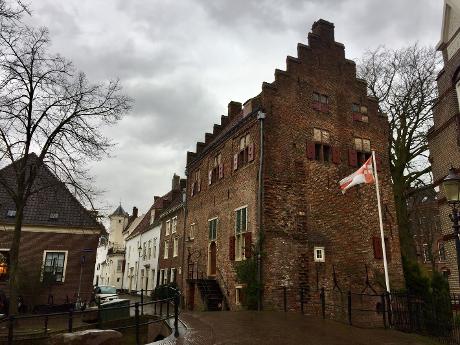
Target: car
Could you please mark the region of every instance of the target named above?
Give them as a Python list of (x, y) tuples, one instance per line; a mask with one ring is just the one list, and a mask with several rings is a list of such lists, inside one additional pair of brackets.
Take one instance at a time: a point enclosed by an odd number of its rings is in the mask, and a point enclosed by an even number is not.
[(113, 300), (118, 298), (117, 291), (116, 287), (112, 286), (96, 286), (94, 290), (94, 299), (97, 304), (100, 304), (108, 301)]

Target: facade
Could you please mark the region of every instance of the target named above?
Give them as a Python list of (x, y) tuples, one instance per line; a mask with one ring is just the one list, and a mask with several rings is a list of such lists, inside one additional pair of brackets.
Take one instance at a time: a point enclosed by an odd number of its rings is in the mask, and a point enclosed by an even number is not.
[(126, 263), (124, 280), (124, 289), (131, 291), (136, 291), (143, 290), (149, 292), (156, 286), (156, 280), (158, 269), (159, 241), (160, 241), (160, 224), (155, 218), (155, 203), (146, 214), (142, 216), (133, 231), (126, 237)]
[[(70, 301), (75, 301), (79, 293), (83, 301), (89, 301), (92, 293), (92, 283), (99, 235), (105, 231), (102, 225), (96, 220), (95, 215), (84, 208), (69, 191), (64, 184), (57, 179), (48, 168), (41, 166), (38, 171), (36, 181), (40, 191), (30, 197), (24, 211), (24, 217), (20, 244), (19, 271), (19, 293), (24, 299), (25, 304), (31, 307), (38, 304), (51, 303), (60, 304)], [(9, 197), (4, 188), (0, 187), (0, 246), (0, 289), (8, 293), (7, 280), (8, 282), (9, 249), (11, 245), (16, 211), (14, 203)], [(0, 176), (6, 180), (15, 178), (11, 165), (0, 170)], [(31, 154), (31, 165), (35, 164), (36, 155)]]
[(184, 288), (188, 306), (192, 308), (204, 300), (203, 277), (218, 283), (225, 303), (233, 310), (241, 307), (244, 284), (237, 279), (235, 268), (260, 250), (261, 281), (263, 285), (262, 304), (265, 308), (281, 308), (283, 300), (280, 290), (284, 285), (288, 288), (290, 300), (297, 301), (300, 287), (314, 294), (321, 286), (331, 291), (336, 285), (362, 292), (368, 280), (375, 290), (383, 290), (383, 267), (375, 187), (370, 185), (361, 186), (341, 195), (337, 181), (353, 172), (370, 157), (371, 149), (376, 151), (384, 215), (384, 227), (392, 289), (403, 287), (403, 279), (398, 231), (395, 221), (394, 203), (389, 168), (387, 118), (378, 112), (377, 101), (367, 96), (365, 81), (356, 79), (356, 63), (345, 58), (344, 46), (334, 40), (334, 25), (324, 20), (315, 22), (308, 36), (308, 45), (297, 44), (297, 57), (286, 57), (287, 71), (275, 70), (275, 82), (263, 83), (261, 93), (245, 103), (229, 102), (227, 117), (222, 115), (220, 124), (214, 124), (213, 133), (206, 133), (204, 142), (197, 142), (196, 152), (187, 154), (187, 214), (185, 227), (187, 236), (184, 260), (187, 270), (184, 277)]
[[(455, 0), (445, 0), (441, 38), (437, 48), (443, 54), (444, 66), (437, 78), (439, 98), (433, 109), (434, 113), (434, 126), (429, 130), (428, 137), (434, 184), (438, 186), (447, 174), (450, 166), (460, 170), (460, 112), (459, 108), (460, 92), (460, 4)], [(449, 281), (451, 292), (460, 293), (459, 275), (457, 263), (457, 256), (455, 246), (455, 237), (452, 230), (452, 224), (449, 218), (450, 208), (447, 204), (442, 190), (439, 195), (441, 227), (444, 237), (448, 268), (450, 272)]]
[(157, 286), (172, 283), (176, 283), (181, 290), (183, 287), (183, 252), (185, 240), (184, 232), (185, 212), (185, 195), (186, 181), (180, 178), (178, 175), (174, 174), (172, 181), (172, 187), (170, 192), (162, 198), (162, 207), (161, 212), (158, 216), (158, 221), (161, 228), (157, 280)]

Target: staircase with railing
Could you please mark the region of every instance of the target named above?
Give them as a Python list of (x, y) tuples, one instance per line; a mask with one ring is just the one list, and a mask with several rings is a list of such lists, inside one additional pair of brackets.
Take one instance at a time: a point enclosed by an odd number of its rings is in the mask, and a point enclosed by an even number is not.
[(188, 263), (188, 271), (187, 280), (196, 284), (201, 296), (201, 298), (206, 307), (207, 311), (215, 311), (228, 309), (227, 296), (224, 296), (219, 280), (212, 278), (208, 277), (203, 268), (199, 266), (196, 262)]

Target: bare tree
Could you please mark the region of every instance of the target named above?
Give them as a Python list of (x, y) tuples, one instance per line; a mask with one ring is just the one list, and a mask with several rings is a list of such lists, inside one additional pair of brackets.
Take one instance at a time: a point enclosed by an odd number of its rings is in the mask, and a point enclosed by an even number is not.
[(436, 78), (439, 64), (438, 56), (433, 48), (420, 47), (416, 44), (399, 50), (393, 50), (382, 47), (365, 53), (360, 64), (358, 72), (359, 76), (367, 81), (368, 92), (379, 100), (380, 111), (388, 115), (390, 126), (390, 166), (394, 189), (397, 216), (402, 253), (409, 259), (416, 259), (415, 248), (410, 230), (406, 199), (410, 194), (411, 187), (420, 186), (430, 181), (430, 167), (427, 154), (428, 146), (426, 134), (432, 123), (432, 108), (437, 96)]
[(10, 271), (9, 288), (11, 300), (9, 312), (16, 313), (16, 295), (19, 249), (24, 211), (27, 201), (31, 195), (50, 186), (38, 180), (39, 170), (46, 166), (82, 200), (91, 201), (95, 192), (91, 187), (91, 179), (86, 168), (88, 161), (102, 159), (113, 144), (100, 131), (101, 124), (115, 124), (130, 107), (131, 100), (121, 93), (119, 81), (115, 81), (102, 84), (94, 84), (89, 82), (84, 74), (76, 71), (70, 62), (61, 56), (50, 54), (48, 31), (44, 28), (37, 29), (25, 26), (9, 26), (0, 31), (0, 165), (10, 164), (15, 176), (0, 176), (0, 184), (14, 201), (16, 209), (14, 232), (10, 253)]
[(28, 4), (20, 0), (14, 1), (0, 0), (0, 18), (3, 25), (6, 22), (16, 21), (20, 19), (24, 13), (30, 14), (30, 12)]

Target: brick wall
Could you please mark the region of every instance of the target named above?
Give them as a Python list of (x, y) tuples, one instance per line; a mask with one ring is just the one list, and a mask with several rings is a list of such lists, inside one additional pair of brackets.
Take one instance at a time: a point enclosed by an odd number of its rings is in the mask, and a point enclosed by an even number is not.
[[(28, 291), (34, 286), (39, 286), (37, 279), (37, 272), (40, 272), (43, 262), (44, 250), (64, 250), (68, 251), (65, 279), (64, 283), (56, 283), (52, 288), (51, 293), (54, 297), (54, 303), (57, 304), (65, 303), (68, 297), (71, 302), (74, 302), (77, 294), (79, 285), (81, 256), (85, 255), (85, 262), (83, 268), (81, 282), (81, 296), (83, 300), (89, 301), (93, 288), (92, 284), (94, 271), (95, 261), (99, 235), (48, 232), (35, 232), (23, 231), (21, 237), (19, 265), (22, 273), (18, 278), (23, 280), (20, 284), (28, 286)], [(45, 289), (34, 289), (33, 295), (23, 295), (25, 303), (29, 305), (33, 303), (47, 303), (49, 290)], [(0, 239), (0, 248), (10, 248), (12, 237), (12, 232), (2, 232)], [(1, 281), (0, 288), (7, 291), (7, 283)]]

